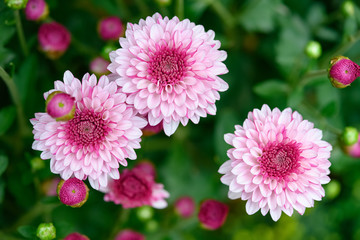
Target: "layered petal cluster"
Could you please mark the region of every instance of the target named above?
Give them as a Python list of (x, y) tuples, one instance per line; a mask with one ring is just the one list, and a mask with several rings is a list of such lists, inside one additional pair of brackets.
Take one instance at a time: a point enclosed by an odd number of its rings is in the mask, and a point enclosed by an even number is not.
[(140, 129), (147, 124), (146, 120), (136, 115), (136, 111), (131, 107), (125, 103), (126, 95), (120, 91), (114, 82), (110, 82), (106, 76), (101, 77), (98, 82), (94, 75), (85, 74), (81, 82), (67, 70), (64, 75), (64, 81), (55, 81), (55, 88), (44, 94), (45, 100), (53, 91), (60, 91), (68, 94), (75, 98), (76, 106), (75, 115), (71, 120), (63, 122), (56, 120), (46, 113), (36, 113), (34, 118), (30, 120), (34, 128), (33, 132), (35, 141), (32, 146), (34, 150), (42, 151), (41, 156), (42, 159), (51, 159), (50, 166), (53, 173), (60, 174), (63, 179), (66, 180), (73, 176), (81, 180), (88, 178), (92, 187), (96, 189), (107, 186), (108, 176), (114, 179), (119, 179), (119, 164), (127, 166), (126, 158), (132, 159), (136, 159), (136, 154), (134, 149), (140, 148), (140, 144), (142, 132)]
[(229, 186), (228, 196), (232, 199), (240, 198), (246, 201), (246, 210), (248, 214), (253, 214), (261, 209), (261, 214), (266, 215), (269, 211), (273, 220), (277, 221), (283, 212), (291, 217), (294, 209), (302, 215), (307, 207), (313, 207), (315, 200), (320, 201), (325, 194), (322, 184), (330, 182), (329, 174), (331, 145), (322, 139), (322, 131), (315, 128), (313, 123), (303, 119), (299, 113), (288, 108), (281, 112), (278, 108), (271, 110), (268, 105), (263, 105), (261, 110), (256, 109), (248, 114), (248, 118), (244, 121), (243, 126), (235, 125), (235, 134), (225, 134), (225, 141), (234, 147), (227, 151), (229, 159), (220, 167), (219, 172), (225, 175), (221, 177), (221, 182)]
[(170, 19), (157, 13), (145, 20), (141, 19), (139, 24), (128, 23), (125, 38), (120, 38), (121, 48), (110, 53), (111, 63), (108, 68), (112, 73), (111, 78), (116, 80), (117, 84), (122, 87), (123, 91), (128, 94), (127, 103), (133, 104), (140, 114), (147, 115), (149, 124), (155, 126), (162, 122), (165, 134), (170, 135), (174, 133), (180, 122), (185, 126), (189, 120), (197, 124), (202, 116), (206, 118), (207, 114), (215, 115), (216, 111), (215, 101), (220, 99), (219, 93), (228, 89), (228, 84), (217, 76), (229, 72), (223, 62), (227, 56), (225, 51), (219, 50), (220, 42), (214, 39), (215, 33), (211, 30), (205, 32), (203, 25), (196, 25), (187, 19), (181, 21), (176, 17)]
[(153, 174), (140, 168), (136, 168), (130, 169), (132, 170), (126, 169), (121, 173), (121, 178), (117, 180), (111, 180), (107, 188), (102, 190), (106, 193), (104, 197), (104, 201), (111, 201), (117, 204), (121, 204), (125, 208), (133, 208), (148, 205), (158, 209), (164, 208), (168, 205), (164, 198), (169, 198), (169, 193), (165, 190), (163, 184), (155, 183)]

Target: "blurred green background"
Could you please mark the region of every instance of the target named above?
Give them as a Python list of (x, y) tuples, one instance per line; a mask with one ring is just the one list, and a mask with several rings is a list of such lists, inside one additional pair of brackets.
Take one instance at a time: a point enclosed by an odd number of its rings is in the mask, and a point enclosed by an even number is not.
[[(72, 35), (72, 42), (68, 50), (60, 59), (51, 60), (38, 50), (37, 33), (40, 23), (26, 21), (23, 10), (19, 12), (29, 54), (24, 54), (20, 45), (16, 27), (16, 12), (0, 1), (0, 66), (13, 78), (21, 102), (14, 103), (5, 81), (0, 82), (0, 239), (34, 239), (34, 229), (42, 222), (53, 222), (57, 230), (57, 239), (61, 239), (70, 233), (76, 231), (86, 235), (91, 239), (111, 239), (116, 232), (125, 228), (130, 228), (142, 233), (149, 239), (187, 239), (229, 239), (233, 240), (252, 239), (324, 239), (328, 240), (349, 239), (360, 239), (360, 161), (346, 156), (338, 146), (338, 136), (346, 126), (360, 127), (360, 83), (356, 81), (346, 89), (334, 89), (328, 80), (326, 70), (332, 57), (343, 54), (356, 62), (360, 63), (360, 15), (359, 2), (332, 0), (317, 1), (309, 0), (153, 0), (90, 0), (64, 1), (48, 0), (51, 18), (67, 27)], [(186, 18), (216, 32), (215, 38), (221, 41), (222, 47), (229, 54), (226, 62), (229, 73), (221, 77), (229, 84), (229, 90), (221, 94), (221, 99), (217, 103), (217, 115), (201, 119), (198, 125), (190, 123), (186, 127), (180, 126), (174, 135), (169, 138), (162, 133), (154, 136), (144, 137), (141, 143), (142, 148), (136, 151), (139, 159), (148, 159), (154, 163), (158, 173), (157, 182), (162, 182), (171, 195), (168, 208), (161, 210), (153, 210), (153, 216), (146, 219), (139, 217), (140, 208), (127, 211), (112, 203), (103, 201), (103, 194), (92, 189), (87, 203), (78, 210), (59, 204), (57, 197), (46, 197), (41, 189), (46, 181), (54, 177), (49, 168), (49, 161), (39, 160), (40, 153), (31, 149), (32, 139), (30, 120), (36, 112), (44, 112), (43, 93), (53, 88), (53, 82), (62, 78), (65, 70), (69, 70), (79, 79), (89, 70), (89, 63), (95, 57), (100, 56), (106, 46), (120, 47), (117, 42), (111, 43), (101, 40), (96, 31), (98, 21), (102, 18), (114, 15), (120, 17), (124, 23), (138, 23), (139, 19), (152, 15), (156, 12), (171, 17), (177, 15), (181, 19)], [(314, 122), (316, 127), (323, 130), (324, 139), (332, 144), (331, 169), (331, 182), (325, 186), (326, 196), (302, 216), (295, 212), (291, 218), (284, 214), (276, 224), (268, 215), (264, 217), (259, 212), (249, 217), (245, 211), (245, 201), (227, 199), (227, 187), (220, 182), (219, 166), (228, 159), (225, 152), (231, 147), (224, 142), (223, 135), (234, 131), (234, 125), (243, 123), (249, 111), (265, 104), (282, 109), (289, 107), (300, 112), (304, 118)], [(198, 206), (202, 200), (211, 198), (219, 200), (229, 205), (230, 211), (226, 222), (222, 228), (214, 231), (208, 231), (201, 228), (195, 215), (186, 221), (175, 215), (173, 205), (177, 197), (188, 195), (194, 198)], [(313, 58), (306, 53), (306, 45), (312, 40), (319, 42), (323, 52), (319, 58)], [(129, 168), (137, 162), (130, 161)]]

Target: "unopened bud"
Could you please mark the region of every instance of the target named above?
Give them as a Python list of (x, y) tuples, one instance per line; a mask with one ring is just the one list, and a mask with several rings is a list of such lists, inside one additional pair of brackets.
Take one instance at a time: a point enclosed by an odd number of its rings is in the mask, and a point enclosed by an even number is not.
[(344, 1), (341, 6), (341, 9), (344, 15), (350, 17), (354, 16), (355, 12), (355, 7), (353, 2), (351, 1)]
[(136, 214), (139, 219), (143, 221), (146, 221), (152, 218), (154, 214), (154, 211), (152, 207), (148, 206), (141, 206), (136, 209)]
[(305, 48), (305, 52), (309, 58), (311, 58), (315, 59), (319, 58), (322, 52), (322, 49), (320, 43), (316, 41), (309, 41)]
[(57, 190), (58, 196), (61, 202), (66, 205), (75, 208), (80, 207), (86, 202), (88, 198), (88, 194), (89, 190), (86, 184), (82, 181), (76, 178), (71, 178), (67, 180), (61, 180), (58, 185)]
[(172, 0), (156, 0), (157, 3), (161, 6), (169, 6), (171, 4)]
[(28, 0), (5, 0), (5, 4), (10, 8), (18, 10), (16, 9), (22, 9), (26, 7)]
[(176, 200), (175, 205), (175, 209), (178, 214), (182, 217), (184, 218), (188, 218), (192, 216), (195, 210), (195, 203), (193, 199), (191, 197), (185, 196), (186, 197), (182, 197)]
[(124, 32), (124, 28), (122, 23), (119, 17), (113, 16), (101, 20), (98, 25), (98, 32), (100, 36), (103, 40), (117, 40), (122, 36)]
[(91, 240), (88, 237), (79, 233), (75, 232), (76, 233), (72, 233), (66, 236), (63, 240)]
[(213, 230), (217, 229), (223, 225), (227, 217), (229, 209), (227, 205), (221, 202), (214, 200), (210, 199), (203, 202), (202, 202), (198, 216), (198, 218), (201, 224), (204, 228), (209, 230)]
[(105, 75), (109, 73), (109, 70), (107, 68), (110, 63), (109, 61), (104, 59), (105, 58), (99, 57), (97, 57), (93, 59), (90, 64), (90, 71), (98, 76)]
[(74, 117), (75, 109), (75, 98), (66, 93), (64, 93), (60, 91), (55, 91), (50, 94), (49, 95), (46, 100), (46, 111), (50, 116), (54, 118), (58, 121), (66, 121), (71, 119)]
[(118, 233), (116, 237), (115, 236), (115, 240), (143, 240), (146, 238), (141, 233), (133, 231), (134, 230), (127, 229)]
[(44, 19), (48, 16), (49, 12), (48, 6), (46, 2), (43, 0), (29, 0), (27, 4), (25, 9), (25, 13), (26, 19), (33, 21), (39, 21)]
[(339, 194), (341, 190), (341, 185), (338, 180), (332, 179), (332, 181), (326, 185), (325, 190), (326, 194), (325, 195), (328, 199), (332, 199), (336, 198)]
[(358, 130), (354, 127), (346, 127), (341, 137), (341, 141), (347, 146), (349, 146), (353, 145), (358, 142), (359, 136)]
[(110, 60), (109, 53), (110, 55), (110, 52), (117, 50), (117, 46), (114, 45), (113, 42), (110, 42), (107, 44), (102, 48), (101, 55), (105, 60)]
[(71, 34), (64, 26), (60, 24), (55, 22), (45, 23), (40, 26), (38, 33), (38, 40), (40, 45), (40, 49), (45, 53), (47, 57), (54, 60), (62, 56), (69, 46), (71, 39)]
[(40, 240), (51, 240), (55, 238), (56, 238), (56, 230), (53, 224), (51, 223), (42, 223), (38, 226), (36, 234), (39, 239), (40, 237)]
[(352, 61), (348, 58), (343, 56), (339, 56), (332, 59), (331, 59), (330, 63), (330, 67), (328, 70), (328, 76), (330, 80), (332, 85), (337, 88), (344, 88), (350, 85), (354, 80), (360, 76), (360, 66)]

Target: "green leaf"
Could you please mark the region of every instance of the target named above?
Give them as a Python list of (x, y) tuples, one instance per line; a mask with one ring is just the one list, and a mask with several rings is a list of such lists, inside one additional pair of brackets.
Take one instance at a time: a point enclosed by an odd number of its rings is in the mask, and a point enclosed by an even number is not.
[(304, 50), (306, 45), (309, 40), (309, 28), (305, 24), (301, 18), (295, 15), (296, 16), (286, 16), (281, 18), (281, 22), (282, 28), (280, 32), (279, 39), (278, 43), (275, 46), (275, 59), (281, 70), (285, 76), (288, 76), (294, 68), (300, 70), (302, 70), (306, 65), (305, 56), (305, 52)]
[(288, 90), (288, 85), (283, 81), (278, 80), (274, 79), (270, 79), (263, 82), (256, 84), (253, 89), (256, 94), (262, 97), (266, 98), (270, 98), (279, 96), (283, 96), (287, 94)]
[(235, 127), (233, 127), (237, 124), (241, 124), (242, 123), (237, 116), (234, 111), (230, 111), (229, 109), (224, 111), (223, 111), (217, 115), (215, 126), (214, 141), (215, 151), (217, 155), (219, 158), (220, 164), (224, 162), (224, 161), (228, 159), (227, 155), (227, 151), (231, 146), (226, 143), (224, 139), (224, 135), (227, 133), (232, 133), (235, 131)]
[(289, 107), (296, 108), (300, 104), (304, 97), (304, 93), (303, 88), (298, 88), (289, 94), (287, 104)]
[(14, 14), (12, 9), (6, 7), (2, 9), (0, 7), (0, 47), (4, 46), (12, 37), (16, 31), (14, 18)]
[(0, 176), (4, 173), (8, 165), (8, 157), (5, 155), (1, 154), (0, 157)]
[(270, 1), (266, 0), (249, 0), (245, 5), (244, 10), (240, 12), (240, 14), (238, 18), (238, 22), (248, 31), (255, 31), (267, 33), (273, 31), (275, 24), (275, 17), (277, 13), (278, 7), (281, 5), (279, 0)]
[(7, 49), (2, 47), (1, 45), (0, 48), (0, 66), (4, 66), (15, 58), (15, 54), (11, 51)]
[(32, 226), (26, 225), (18, 227), (17, 231), (24, 237), (28, 239), (37, 239), (36, 236), (36, 228)]
[(36, 58), (35, 55), (29, 55), (23, 63), (18, 73), (14, 76), (14, 80), (18, 88), (20, 96), (22, 100), (22, 101), (26, 101), (26, 98), (29, 90), (33, 89), (32, 84), (38, 76), (34, 70), (34, 69), (38, 69), (38, 63)]
[(5, 183), (1, 178), (0, 181), (0, 203), (1, 205), (3, 201), (5, 196)]
[(8, 106), (1, 109), (0, 110), (0, 136), (6, 133), (6, 132), (14, 121), (14, 120), (16, 116), (16, 110), (14, 106)]

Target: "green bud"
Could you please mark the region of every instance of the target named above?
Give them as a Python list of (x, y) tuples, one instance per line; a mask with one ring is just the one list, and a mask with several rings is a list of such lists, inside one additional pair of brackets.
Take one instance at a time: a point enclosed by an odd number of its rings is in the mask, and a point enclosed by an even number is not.
[(322, 52), (321, 44), (319, 42), (315, 41), (311, 41), (306, 45), (305, 50), (306, 55), (310, 58), (316, 59), (319, 58)]
[(149, 206), (143, 206), (136, 209), (136, 214), (139, 219), (143, 221), (146, 221), (152, 218), (154, 214), (153, 208)]
[(154, 232), (158, 230), (159, 226), (158, 222), (154, 220), (151, 220), (147, 222), (145, 226), (145, 227), (148, 232)]
[(103, 48), (101, 52), (101, 56), (106, 60), (110, 60), (109, 53), (110, 55), (110, 52), (114, 51), (119, 48), (112, 43), (107, 43), (109, 44), (106, 44)]
[(341, 8), (342, 12), (345, 16), (350, 17), (354, 16), (355, 12), (355, 7), (353, 2), (351, 1), (344, 1), (341, 6)]
[(339, 182), (337, 180), (333, 180), (328, 184), (326, 185), (325, 189), (326, 195), (328, 199), (332, 199), (336, 198), (339, 194), (341, 190), (341, 186)]
[(34, 171), (40, 170), (44, 168), (45, 167), (45, 163), (44, 162), (41, 158), (37, 157), (33, 158), (30, 161), (31, 169)]
[(350, 127), (350, 126), (345, 128), (343, 133), (341, 137), (341, 141), (347, 146), (350, 146), (358, 142), (359, 135), (358, 130), (354, 127)]
[(36, 232), (37, 237), (41, 239), (42, 240), (51, 240), (55, 238), (56, 238), (56, 230), (53, 224), (51, 223), (40, 223), (37, 229), (37, 234)]
[(19, 9), (24, 9), (26, 7), (28, 0), (5, 0), (5, 4), (10, 8), (18, 10)]
[(154, 0), (161, 6), (168, 6), (173, 2), (171, 0)]

